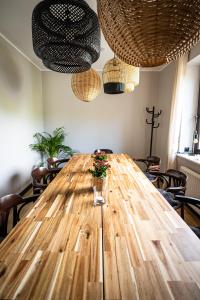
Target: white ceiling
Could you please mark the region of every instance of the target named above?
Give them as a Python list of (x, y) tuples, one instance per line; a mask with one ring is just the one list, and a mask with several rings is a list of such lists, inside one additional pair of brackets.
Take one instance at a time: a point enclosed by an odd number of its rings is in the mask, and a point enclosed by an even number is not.
[[(31, 22), (32, 12), (37, 3), (42, 1), (40, 0), (0, 0), (0, 34), (4, 37), (9, 41), (29, 59), (33, 63), (42, 71), (48, 71), (43, 65), (41, 61), (35, 54), (33, 50), (32, 43)], [(92, 66), (97, 70), (102, 70), (104, 65), (109, 59), (113, 57), (113, 52), (109, 47), (102, 34), (101, 39), (101, 45), (102, 51), (99, 60)], [(96, 0), (86, 0), (86, 1), (96, 12)], [(154, 71), (158, 71), (164, 68), (162, 66), (157, 68), (153, 68)], [(152, 69), (147, 69), (152, 71)]]

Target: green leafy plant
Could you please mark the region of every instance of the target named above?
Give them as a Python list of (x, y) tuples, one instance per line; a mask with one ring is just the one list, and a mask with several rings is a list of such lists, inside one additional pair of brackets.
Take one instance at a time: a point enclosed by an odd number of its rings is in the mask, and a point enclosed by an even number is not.
[(111, 167), (109, 163), (108, 164), (107, 155), (103, 152), (99, 152), (93, 156), (94, 160), (94, 164), (93, 162), (94, 169), (89, 169), (89, 172), (95, 177), (101, 178), (105, 178), (107, 174), (107, 169), (109, 169)]
[(107, 161), (107, 155), (103, 153), (105, 152), (100, 151), (102, 152), (97, 152), (96, 154), (92, 156), (95, 160), (100, 161)]
[(60, 127), (55, 129), (52, 134), (50, 134), (46, 132), (40, 133), (38, 132), (34, 134), (35, 143), (29, 145), (31, 149), (40, 153), (42, 157), (42, 158), (47, 157), (45, 158), (62, 156), (67, 154), (71, 156), (73, 155), (74, 151), (70, 147), (63, 144), (66, 134), (64, 131), (64, 127)]

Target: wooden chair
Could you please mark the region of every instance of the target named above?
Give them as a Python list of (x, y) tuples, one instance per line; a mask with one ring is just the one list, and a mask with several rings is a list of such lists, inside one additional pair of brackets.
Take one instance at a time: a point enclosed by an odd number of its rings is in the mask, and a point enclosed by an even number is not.
[(183, 195), (185, 194), (187, 177), (185, 174), (177, 170), (172, 169), (168, 169), (165, 173), (159, 172), (151, 172), (149, 173), (157, 177), (157, 186), (159, 191), (168, 202), (174, 209), (177, 209), (181, 207), (181, 206), (180, 202), (176, 199), (175, 200), (175, 195)]
[[(186, 205), (191, 205), (197, 207), (199, 210), (200, 208), (200, 199), (192, 197), (181, 195), (176, 195), (175, 198), (175, 200), (179, 201), (181, 204), (181, 216), (184, 220), (184, 209)], [(200, 237), (200, 227), (198, 227), (190, 226), (190, 227), (193, 231), (198, 237), (199, 239)]]
[(197, 207), (199, 210), (200, 208), (200, 199), (196, 198), (183, 195), (175, 195), (175, 200), (179, 201), (181, 204), (181, 216), (184, 220), (184, 211), (185, 205), (189, 205), (187, 204)]
[(31, 173), (32, 178), (33, 194), (37, 194), (42, 193), (51, 181), (53, 178), (55, 174), (53, 170), (51, 171), (48, 169), (44, 167), (38, 167), (40, 168), (35, 168)]
[(156, 176), (151, 174), (147, 172), (144, 172), (144, 174), (152, 183), (156, 184), (157, 180), (157, 177)]
[(56, 173), (57, 173), (62, 169), (61, 165), (63, 165), (63, 164), (68, 162), (71, 159), (61, 159), (53, 158), (49, 158), (48, 157), (47, 162), (48, 169), (52, 171), (52, 170)]
[(135, 159), (134, 161), (143, 163), (144, 164), (146, 168), (144, 172), (145, 176), (154, 184), (155, 184), (157, 180), (157, 176), (153, 174), (150, 174), (150, 171), (158, 171), (159, 173), (160, 169), (161, 159), (159, 157), (155, 156), (149, 156), (145, 159)]
[(11, 210), (13, 210), (13, 227), (16, 225), (19, 220), (19, 216), (21, 211), (24, 206), (31, 202), (32, 202), (36, 201), (39, 195), (34, 195), (26, 197), (23, 197), (19, 195), (15, 194), (11, 194), (0, 198), (0, 240), (1, 240), (6, 237), (7, 234), (8, 218)]
[(152, 172), (151, 170), (150, 174), (157, 176), (157, 182), (158, 188), (163, 189), (174, 194), (185, 194), (186, 187), (187, 177), (183, 172), (173, 169), (168, 169), (165, 173), (161, 172)]
[(181, 207), (181, 203), (179, 201), (175, 200), (175, 198), (174, 194), (170, 193), (172, 192), (167, 192), (166, 190), (162, 189), (158, 189), (158, 190), (161, 194), (167, 201), (175, 210), (179, 209)]
[(102, 152), (106, 153), (107, 154), (113, 154), (113, 151), (111, 149), (96, 149), (94, 152), (95, 155), (98, 151), (99, 150)]
[(198, 227), (190, 226), (191, 230), (196, 234), (199, 239), (200, 239), (200, 227)]
[(154, 156), (148, 156), (147, 158), (143, 159), (135, 159), (136, 162), (140, 162), (144, 164), (146, 167), (146, 168), (145, 172), (156, 171), (158, 171), (159, 173), (160, 169), (161, 161), (160, 157)]

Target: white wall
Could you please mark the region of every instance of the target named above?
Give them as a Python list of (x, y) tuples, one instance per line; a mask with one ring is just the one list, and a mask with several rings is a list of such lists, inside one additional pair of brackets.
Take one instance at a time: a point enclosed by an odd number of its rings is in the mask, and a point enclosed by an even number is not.
[(1, 169), (0, 192), (0, 196), (9, 193), (17, 191), (30, 179), (30, 175), (31, 169), (34, 163), (38, 158), (29, 148), (28, 145), (33, 141), (32, 136), (36, 131), (41, 131), (43, 128), (43, 124), (42, 87), (41, 72), (37, 69), (14, 48), (7, 43), (4, 39), (0, 38), (0, 163)]
[(107, 95), (102, 92), (93, 102), (89, 103), (82, 102), (75, 97), (71, 89), (71, 75), (55, 73), (56, 72), (43, 72), (43, 89), (44, 111), (44, 118), (45, 130), (50, 132), (57, 127), (64, 126), (67, 132), (69, 132), (66, 143), (75, 149), (81, 152), (89, 153), (93, 152), (96, 148), (110, 148), (117, 152), (125, 152), (136, 157), (144, 157), (147, 153), (149, 146), (147, 142), (147, 135), (149, 135), (149, 127), (145, 125), (146, 114), (145, 109), (146, 106), (151, 106), (155, 103), (157, 96), (157, 92), (156, 83), (158, 74), (155, 72), (141, 72), (141, 77), (140, 84), (133, 93), (129, 94), (113, 95)]

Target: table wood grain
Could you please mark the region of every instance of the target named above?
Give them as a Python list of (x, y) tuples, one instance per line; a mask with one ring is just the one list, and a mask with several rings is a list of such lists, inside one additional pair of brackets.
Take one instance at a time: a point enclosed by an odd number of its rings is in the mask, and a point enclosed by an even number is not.
[(75, 155), (43, 193), (30, 212), (11, 232), (0, 246), (0, 299), (90, 299), (104, 299), (108, 300), (127, 299), (176, 299), (187, 300), (200, 299), (200, 242), (187, 225), (170, 206), (145, 176), (128, 155), (120, 154), (108, 155), (111, 167), (106, 183), (104, 194), (106, 205), (93, 207), (93, 178), (87, 171), (93, 162), (90, 155)]

